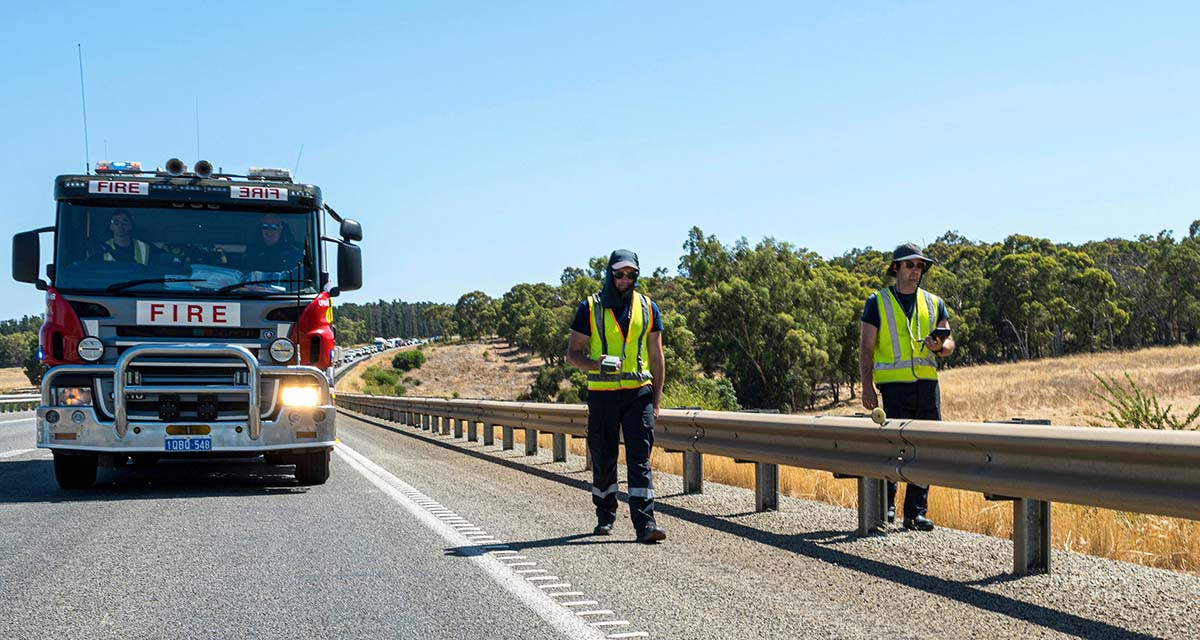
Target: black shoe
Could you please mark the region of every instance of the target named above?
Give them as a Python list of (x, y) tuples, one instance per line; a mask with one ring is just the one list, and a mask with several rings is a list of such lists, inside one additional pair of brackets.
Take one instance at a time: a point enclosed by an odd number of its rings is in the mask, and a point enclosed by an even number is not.
[(935, 527), (933, 522), (928, 518), (922, 515), (920, 515), (912, 519), (904, 518), (903, 525), (905, 529), (912, 529), (922, 531), (932, 531)]
[(613, 527), (613, 523), (600, 523), (602, 524), (597, 524), (593, 531), (593, 535), (600, 536), (606, 536), (610, 535)]
[(895, 523), (895, 518), (896, 513), (894, 507), (889, 507), (886, 512), (886, 519), (887, 523)]
[(655, 525), (649, 525), (641, 531), (636, 538), (637, 542), (645, 544), (652, 544), (666, 539), (667, 536), (665, 531)]

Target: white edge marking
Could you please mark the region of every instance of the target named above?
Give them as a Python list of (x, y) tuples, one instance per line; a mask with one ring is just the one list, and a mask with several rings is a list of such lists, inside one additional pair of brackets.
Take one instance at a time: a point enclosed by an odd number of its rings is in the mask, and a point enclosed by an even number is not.
[[(498, 584), (551, 626), (569, 638), (600, 639), (607, 637), (603, 633), (592, 627), (520, 576), (516, 575), (508, 566), (487, 554), (466, 557)], [(422, 524), (453, 546), (466, 547), (474, 545), (471, 541), (415, 503), (406, 493), (419, 493), (412, 487), (381, 467), (342, 443), (338, 443), (334, 448), (343, 460), (407, 511)]]
[(38, 450), (36, 449), (18, 449), (2, 452), (0, 452), (0, 458), (7, 458), (14, 457), (28, 453), (33, 452)]
[(26, 422), (35, 421), (37, 416), (31, 416), (26, 418), (9, 420), (0, 421), (0, 425), (5, 424), (10, 424)]

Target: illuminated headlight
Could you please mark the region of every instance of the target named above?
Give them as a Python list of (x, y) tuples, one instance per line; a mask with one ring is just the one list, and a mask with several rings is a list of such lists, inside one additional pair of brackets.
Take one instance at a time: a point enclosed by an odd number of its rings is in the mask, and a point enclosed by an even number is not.
[(56, 395), (56, 400), (55, 404), (59, 406), (88, 406), (92, 405), (92, 390), (88, 387), (62, 387), (55, 389)]
[(295, 347), (293, 343), (286, 338), (278, 338), (271, 343), (269, 347), (269, 352), (272, 359), (277, 362), (282, 363), (290, 361), (295, 355)]
[(77, 350), (80, 357), (89, 362), (95, 362), (101, 359), (104, 353), (104, 346), (101, 340), (95, 337), (86, 337), (78, 343)]
[(320, 388), (311, 386), (285, 386), (282, 390), (281, 396), (283, 405), (289, 407), (314, 407), (318, 406), (320, 398)]

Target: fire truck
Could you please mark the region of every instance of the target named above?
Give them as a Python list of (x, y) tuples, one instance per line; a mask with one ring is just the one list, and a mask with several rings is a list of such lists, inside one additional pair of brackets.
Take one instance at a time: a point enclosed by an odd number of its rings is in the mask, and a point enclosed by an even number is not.
[[(37, 416), (37, 447), (52, 450), (57, 484), (66, 489), (91, 487), (99, 467), (152, 464), (164, 458), (265, 457), (268, 464), (293, 465), (300, 484), (323, 484), (329, 476), (330, 454), (336, 439), (332, 376), (335, 341), (331, 298), (361, 287), (361, 226), (325, 205), (319, 187), (294, 182), (286, 169), (252, 168), (243, 175), (224, 173), (202, 159), (190, 168), (174, 157), (163, 168), (150, 171), (133, 162), (98, 162), (93, 174), (57, 176), (55, 183), (56, 224), (17, 234), (13, 240), (13, 278), (45, 292), (46, 316), (40, 332), (39, 355), (45, 367)], [(52, 259), (42, 272), (41, 235), (49, 235)], [(337, 247), (336, 281), (331, 281), (327, 248)], [(327, 218), (338, 224), (338, 239), (326, 235)]]

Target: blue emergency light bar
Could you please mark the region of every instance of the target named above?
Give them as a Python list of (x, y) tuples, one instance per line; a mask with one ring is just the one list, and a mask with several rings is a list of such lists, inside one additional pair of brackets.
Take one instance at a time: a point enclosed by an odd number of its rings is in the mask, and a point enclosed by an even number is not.
[(142, 167), (140, 162), (132, 162), (122, 161), (118, 162), (110, 161), (97, 161), (95, 169), (96, 174), (107, 173), (141, 173)]

